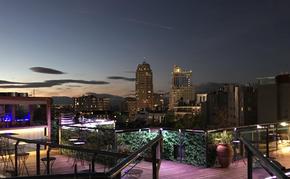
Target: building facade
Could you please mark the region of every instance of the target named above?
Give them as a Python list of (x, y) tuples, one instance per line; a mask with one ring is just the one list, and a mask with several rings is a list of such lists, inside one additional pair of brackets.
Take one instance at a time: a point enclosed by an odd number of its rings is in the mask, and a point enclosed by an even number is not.
[(0, 133), (17, 133), (20, 138), (24, 138), (29, 136), (30, 139), (37, 139), (42, 138), (45, 136), (51, 139), (51, 111), (52, 99), (44, 97), (27, 97), (19, 95), (5, 95), (0, 97)]
[(239, 102), (239, 87), (235, 85), (231, 84), (227, 84), (223, 86), (223, 87), (216, 91), (212, 92), (207, 95), (207, 123), (209, 127), (209, 128), (226, 127), (235, 126), (239, 126), (239, 109), (240, 111)]
[(126, 97), (124, 100), (122, 109), (123, 107), (123, 112), (127, 113), (128, 115), (128, 117), (130, 121), (134, 119), (137, 113), (137, 103), (136, 98), (130, 97)]
[(276, 77), (272, 77), (262, 78), (258, 79), (258, 92), (257, 96), (258, 100), (258, 123), (269, 123), (281, 121), (289, 121), (290, 119), (290, 74), (283, 74), (281, 75), (277, 75)]
[(166, 110), (166, 103), (165, 94), (161, 93), (154, 93), (153, 96), (153, 111), (160, 112), (162, 112)]
[(108, 98), (98, 98), (93, 95), (86, 95), (88, 96), (83, 96), (75, 98), (74, 99), (74, 108), (75, 112), (87, 112), (104, 111), (109, 111), (110, 109), (110, 99)]
[(248, 125), (255, 124), (257, 123), (257, 97), (256, 99), (257, 92), (255, 87), (251, 86), (244, 86), (232, 84), (225, 84), (223, 87), (216, 91), (212, 92), (207, 95), (206, 109), (203, 111), (206, 111), (206, 117), (209, 128), (228, 127)]
[(199, 115), (201, 112), (201, 106), (175, 106), (174, 109), (174, 116), (177, 118), (175, 119), (185, 118), (183, 117), (193, 118), (195, 116)]
[(250, 85), (246, 86), (241, 86), (240, 89), (240, 112), (239, 116), (240, 120), (240, 125), (250, 125), (257, 124), (257, 90), (256, 86), (253, 86)]
[(136, 90), (137, 110), (140, 111), (144, 109), (151, 110), (152, 110), (153, 106), (153, 76), (152, 71), (149, 64), (145, 62), (142, 62), (144, 63), (138, 65), (136, 72)]
[(169, 109), (172, 110), (178, 103), (178, 101), (182, 99), (184, 102), (189, 103), (195, 99), (194, 88), (193, 88), (191, 79), (192, 75), (192, 71), (187, 71), (176, 65), (174, 65), (172, 75), (172, 82), (170, 94)]
[(201, 104), (206, 102), (207, 100), (207, 93), (200, 93), (196, 94), (196, 105), (200, 106)]

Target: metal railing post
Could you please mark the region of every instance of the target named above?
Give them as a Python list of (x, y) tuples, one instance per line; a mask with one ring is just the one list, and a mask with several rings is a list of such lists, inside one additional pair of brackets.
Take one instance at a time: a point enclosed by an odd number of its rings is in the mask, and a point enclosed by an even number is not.
[(91, 165), (92, 166), (92, 170), (91, 170), (94, 174), (95, 170), (95, 160), (96, 154), (94, 152)]
[(18, 145), (20, 141), (18, 140), (17, 139), (15, 146), (15, 176), (18, 176)]
[(247, 155), (247, 173), (248, 179), (252, 179), (252, 175), (253, 169), (252, 171), (253, 167), (252, 169), (253, 165), (252, 167), (252, 160), (253, 162), (252, 158), (252, 154), (250, 150), (246, 147)]
[(267, 124), (266, 133), (266, 157), (269, 158), (269, 127)]
[(276, 146), (276, 150), (278, 150), (278, 124), (275, 124), (275, 138)]
[(51, 174), (50, 173), (50, 152), (51, 148), (52, 147), (48, 146), (47, 155), (47, 167), (46, 165), (47, 175)]
[(157, 161), (156, 163), (157, 159), (156, 157), (157, 155), (156, 156), (157, 149), (156, 151), (157, 147), (157, 144), (159, 143), (154, 144), (151, 148), (152, 160), (152, 175), (153, 173), (152, 178), (154, 179), (158, 179), (157, 170)]
[(40, 175), (40, 144), (36, 144), (36, 174), (39, 175)]

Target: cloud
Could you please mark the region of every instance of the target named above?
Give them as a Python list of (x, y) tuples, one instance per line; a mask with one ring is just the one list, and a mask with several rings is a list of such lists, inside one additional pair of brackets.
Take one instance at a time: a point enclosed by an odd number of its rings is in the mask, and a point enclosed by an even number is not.
[(65, 85), (70, 88), (81, 87), (80, 85)]
[(109, 82), (103, 81), (93, 81), (79, 80), (67, 79), (64, 79), (60, 80), (49, 80), (41, 82), (36, 82), (24, 83), (18, 82), (4, 81), (0, 81), (0, 88), (40, 88), (51, 87), (64, 84), (71, 83), (83, 84), (94, 85), (104, 85), (109, 84)]
[(169, 26), (167, 26), (160, 24), (153, 23), (140, 20), (139, 20), (132, 18), (123, 18), (123, 20), (130, 22), (136, 23), (137, 24), (141, 24), (147, 26), (155, 27), (160, 29), (169, 30), (173, 30), (173, 27)]
[(109, 78), (107, 79), (116, 80), (121, 80), (128, 81), (132, 82), (135, 81), (135, 78), (131, 78), (119, 76), (110, 76), (106, 78)]
[(39, 73), (52, 74), (64, 74), (66, 73), (58, 70), (57, 70), (49, 68), (41, 67), (31, 67), (30, 70), (33, 70), (31, 71)]
[(2, 80), (0, 80), (0, 84), (23, 84), (25, 83), (18, 82), (14, 82)]

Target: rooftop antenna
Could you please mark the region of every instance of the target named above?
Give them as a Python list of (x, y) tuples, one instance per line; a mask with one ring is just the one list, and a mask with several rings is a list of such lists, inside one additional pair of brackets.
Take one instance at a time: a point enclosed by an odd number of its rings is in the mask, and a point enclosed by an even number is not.
[(143, 61), (144, 59), (143, 64), (146, 63), (147, 57), (145, 55), (143, 58)]

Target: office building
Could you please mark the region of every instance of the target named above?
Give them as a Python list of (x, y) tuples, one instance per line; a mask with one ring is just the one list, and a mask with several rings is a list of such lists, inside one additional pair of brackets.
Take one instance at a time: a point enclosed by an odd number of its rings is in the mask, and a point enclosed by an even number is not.
[(134, 119), (136, 114), (137, 114), (137, 103), (136, 98), (130, 97), (126, 97), (124, 101), (123, 102), (122, 109), (123, 107), (123, 112), (127, 113), (128, 115), (129, 120), (133, 120)]
[(144, 63), (138, 65), (136, 72), (136, 94), (137, 106), (137, 110), (140, 111), (144, 109), (151, 110), (152, 110), (153, 104), (153, 76), (152, 71), (149, 64), (145, 62), (142, 62)]
[(192, 75), (192, 71), (187, 71), (176, 65), (174, 65), (172, 75), (172, 82), (170, 94), (169, 109), (172, 110), (173, 110), (174, 107), (177, 106), (179, 101), (181, 100), (186, 103), (190, 103), (190, 102), (194, 101), (195, 98), (194, 91), (191, 80)]
[(88, 96), (83, 96), (74, 98), (74, 106), (75, 112), (88, 112), (105, 111), (109, 111), (110, 109), (110, 99), (108, 98), (98, 98), (93, 95), (86, 95)]
[(158, 112), (156, 111), (160, 112), (165, 111), (166, 107), (165, 101), (166, 103), (165, 94), (161, 93), (154, 93), (153, 96), (153, 111)]

